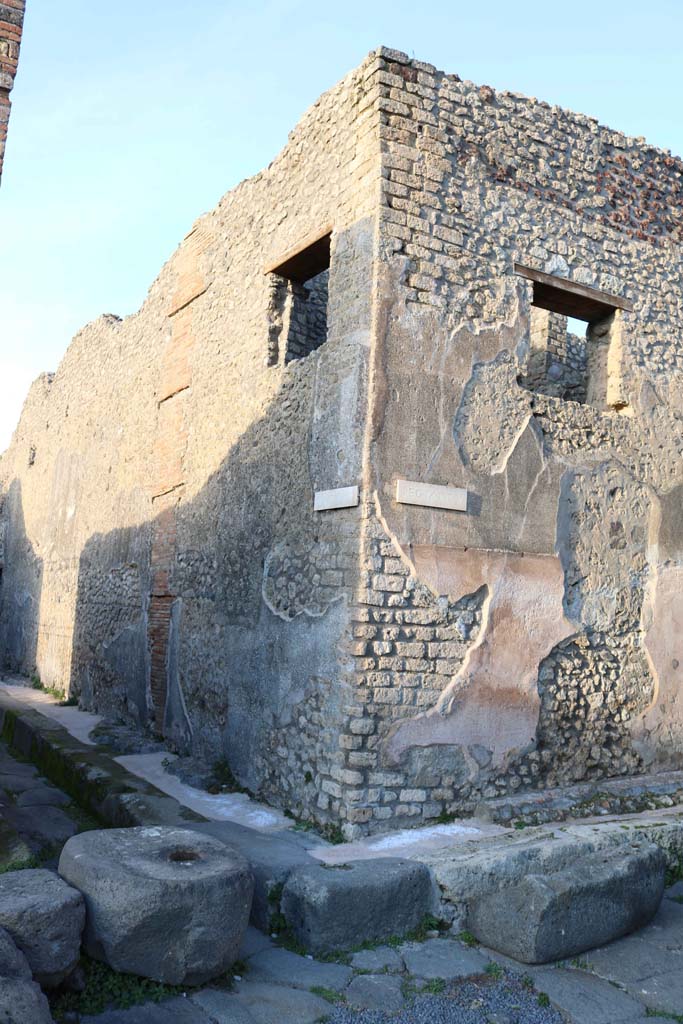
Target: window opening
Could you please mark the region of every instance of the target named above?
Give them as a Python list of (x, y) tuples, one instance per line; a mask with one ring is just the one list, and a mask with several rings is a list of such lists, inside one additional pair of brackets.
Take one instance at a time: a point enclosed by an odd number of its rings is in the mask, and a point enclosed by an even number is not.
[(268, 358), (269, 365), (304, 358), (317, 349), (326, 341), (328, 328), (327, 320), (331, 235), (329, 230), (325, 235), (290, 255), (267, 271), (270, 279)]
[(521, 386), (538, 393), (591, 405), (603, 411), (622, 410), (629, 403), (624, 399), (621, 369), (622, 310), (632, 310), (632, 304), (627, 300), (517, 265), (515, 271), (530, 280), (533, 291), (530, 311), (529, 354), (525, 373), (517, 379)]

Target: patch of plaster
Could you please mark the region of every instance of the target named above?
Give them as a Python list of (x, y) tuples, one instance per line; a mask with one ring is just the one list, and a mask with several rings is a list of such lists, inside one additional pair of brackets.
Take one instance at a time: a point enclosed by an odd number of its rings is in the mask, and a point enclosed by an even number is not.
[(668, 766), (680, 767), (683, 762), (683, 565), (662, 565), (654, 575), (648, 590), (643, 619), (649, 624), (643, 643), (655, 684), (653, 702), (633, 726), (634, 743), (640, 751)]
[(514, 754), (534, 742), (540, 705), (536, 682), (539, 663), (558, 642), (574, 633), (574, 627), (563, 612), (564, 578), (559, 558), (545, 555), (522, 556), (506, 552), (456, 549), (425, 545), (412, 548), (416, 574), (436, 593), (449, 595), (451, 600), (488, 585), (481, 630), (462, 667), (444, 691), (436, 707), (394, 727), (384, 746), (389, 762), (397, 763), (409, 747), (439, 744), (453, 744), (490, 751), (492, 767), (500, 767)]
[(610, 460), (598, 464), (569, 471), (563, 476), (558, 524), (558, 547), (565, 575), (565, 611), (570, 618), (588, 628), (602, 630), (636, 628), (639, 621), (648, 571), (648, 561), (653, 503), (648, 488), (635, 480), (618, 461)]
[(490, 362), (476, 364), (465, 387), (453, 423), (453, 436), (464, 463), (476, 472), (503, 473), (509, 458), (531, 418), (531, 395), (516, 384), (517, 367), (509, 352), (503, 350)]

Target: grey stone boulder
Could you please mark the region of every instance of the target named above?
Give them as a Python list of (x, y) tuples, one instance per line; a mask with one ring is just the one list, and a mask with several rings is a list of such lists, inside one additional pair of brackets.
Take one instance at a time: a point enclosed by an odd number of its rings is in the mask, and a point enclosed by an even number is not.
[(468, 917), (468, 928), (479, 941), (497, 951), (524, 963), (545, 963), (573, 956), (611, 941), (647, 924), (655, 915), (663, 895), (666, 864), (663, 852), (655, 845), (644, 842), (610, 848), (580, 857), (570, 866), (548, 875), (530, 874), (515, 884), (472, 900)]
[(225, 972), (236, 959), (248, 923), (253, 891), (253, 878), (249, 865), (240, 853), (207, 836), (175, 826), (149, 826), (85, 832), (70, 839), (60, 853), (59, 874), (84, 894), (87, 914), (83, 945), (89, 955), (107, 963), (116, 970), (171, 984), (199, 985)]
[(336, 865), (315, 864), (294, 869), (284, 885), (281, 900), (281, 911), (294, 938), (313, 954), (353, 948), (365, 942), (378, 942), (395, 935), (404, 935), (417, 927), (434, 906), (435, 895), (431, 875), (427, 867), (417, 862), (398, 858), (377, 858)]
[(48, 1024), (52, 1021), (47, 1000), (40, 988), (32, 979), (32, 973), (26, 957), (16, 946), (8, 932), (0, 927), (0, 1024)]
[(53, 1024), (53, 1019), (51, 1015), (47, 999), (37, 983), (21, 979), (0, 977), (0, 1024)]
[(28, 869), (0, 874), (0, 926), (7, 931), (15, 944), (25, 956), (36, 980), (44, 988), (56, 987), (71, 973), (78, 963), (85, 916), (84, 902), (82, 895), (51, 871), (44, 869)]
[(0, 928), (0, 980), (9, 978), (32, 981), (32, 972), (24, 954), (17, 948), (10, 935), (4, 928)]

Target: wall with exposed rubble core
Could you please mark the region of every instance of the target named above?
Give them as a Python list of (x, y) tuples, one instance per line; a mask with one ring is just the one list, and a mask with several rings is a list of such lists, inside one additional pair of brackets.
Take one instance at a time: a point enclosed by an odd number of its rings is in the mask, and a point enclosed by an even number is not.
[[(683, 163), (675, 158), (576, 115), (521, 96), (474, 85), (396, 53), (387, 53), (380, 100), (382, 155), (381, 231), (364, 543), (365, 591), (356, 611), (358, 706), (346, 736), (357, 781), (344, 795), (357, 821), (382, 828), (472, 810), (479, 801), (521, 790), (682, 765), (683, 755), (682, 451), (683, 447)], [(590, 325), (585, 339), (565, 336), (562, 372), (588, 375), (559, 387), (528, 388), (538, 314), (531, 282), (515, 270), (516, 264), (629, 300), (633, 310), (617, 308), (611, 321)], [(467, 512), (396, 504), (396, 478), (467, 488)], [(547, 365), (557, 357), (558, 330), (548, 330)]]
[[(0, 641), (4, 663), (78, 694), (83, 705), (151, 726), (179, 750), (228, 761), (241, 784), (303, 817), (341, 825), (348, 836), (470, 812), (483, 799), (589, 779), (683, 767), (683, 518), (683, 275), (683, 166), (679, 160), (577, 115), (523, 97), (473, 85), (395, 52), (381, 49), (310, 109), (270, 168), (228, 194), (187, 236), (132, 318), (103, 317), (77, 335), (57, 373), (36, 382), (0, 471), (4, 538)], [(397, 479), (467, 489), (465, 511), (396, 503)], [(585, 337), (566, 332), (569, 309), (546, 310), (535, 288), (540, 274), (602, 311), (585, 315)], [(313, 513), (314, 491), (360, 485), (359, 506)], [(320, 263), (320, 242), (331, 232), (329, 273)]]
[[(322, 786), (339, 771), (338, 738), (352, 664), (347, 646), (349, 596), (357, 587), (359, 510), (351, 507), (326, 518), (313, 510), (313, 491), (360, 481), (367, 391), (379, 168), (376, 61), (373, 56), (309, 110), (269, 168), (238, 186), (197, 222), (155, 281), (140, 311), (124, 319), (104, 315), (77, 334), (55, 375), (41, 377), (32, 388), (11, 445), (0, 461), (4, 547), (0, 601), (0, 641), (3, 665), (79, 696), (81, 706), (125, 718), (165, 735), (175, 748), (214, 761), (226, 758), (243, 785), (311, 817)], [(285, 254), (332, 229), (331, 266), (309, 289), (298, 333), (276, 330), (271, 294), (275, 275), (264, 272)]]

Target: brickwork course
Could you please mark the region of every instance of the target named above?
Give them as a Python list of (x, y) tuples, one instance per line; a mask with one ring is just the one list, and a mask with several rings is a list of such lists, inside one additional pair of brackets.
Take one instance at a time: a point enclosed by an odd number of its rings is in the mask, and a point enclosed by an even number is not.
[[(35, 381), (0, 469), (1, 521), (0, 657), (5, 665), (78, 697), (81, 707), (117, 716), (162, 735), (175, 750), (228, 764), (243, 787), (306, 820), (341, 827), (347, 837), (469, 813), (482, 801), (600, 778), (636, 776), (683, 767), (683, 429), (683, 165), (678, 158), (578, 115), (520, 95), (474, 84), (382, 47), (309, 108), (270, 167), (235, 188), (195, 225), (163, 268), (139, 311), (124, 319), (104, 315), (78, 332), (57, 371)], [(465, 510), (396, 502), (397, 479), (466, 489)], [(316, 513), (315, 492), (358, 486), (359, 504)], [(583, 334), (567, 328), (567, 316), (584, 321)]]
[(17, 69), (25, 9), (25, 0), (4, 0), (0, 5), (0, 180), (2, 175), (11, 104), (9, 95), (13, 87)]

